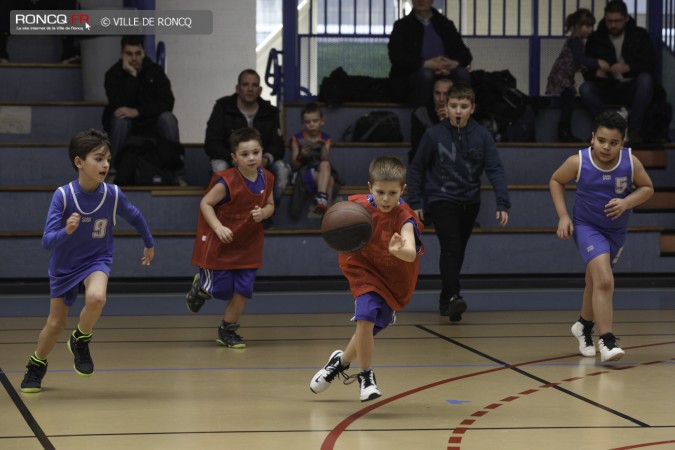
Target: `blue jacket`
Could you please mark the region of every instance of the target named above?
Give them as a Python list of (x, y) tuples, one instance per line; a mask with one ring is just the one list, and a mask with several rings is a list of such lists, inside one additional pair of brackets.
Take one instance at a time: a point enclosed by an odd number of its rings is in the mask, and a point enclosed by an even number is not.
[(461, 204), (474, 204), (480, 202), (481, 175), (485, 172), (494, 189), (498, 211), (508, 211), (510, 203), (504, 170), (494, 141), (489, 131), (471, 118), (466, 127), (459, 129), (450, 125), (450, 121), (446, 119), (425, 131), (409, 170), (408, 179), (408, 202), (414, 210), (422, 209), (423, 197), (426, 198), (425, 204), (443, 200)]

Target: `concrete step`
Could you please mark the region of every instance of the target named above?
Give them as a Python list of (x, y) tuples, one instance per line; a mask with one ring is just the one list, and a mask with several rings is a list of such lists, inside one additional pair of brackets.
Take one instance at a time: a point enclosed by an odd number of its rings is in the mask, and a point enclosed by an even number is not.
[[(203, 187), (126, 187), (122, 189), (132, 203), (141, 210), (152, 229), (159, 232), (195, 232), (199, 203), (203, 195)], [(0, 210), (8, 211), (21, 210), (21, 214), (6, 215), (0, 222), (0, 232), (41, 232), (55, 186), (31, 187), (0, 187)], [(540, 228), (555, 228), (558, 221), (546, 186), (510, 186), (512, 207), (509, 213), (509, 224), (504, 230), (518, 229), (535, 231)], [(276, 210), (272, 220), (273, 227), (280, 231), (319, 230), (322, 218), (310, 212), (314, 199), (307, 197), (299, 218), (292, 218), (289, 213), (291, 188)], [(675, 208), (665, 211), (639, 207), (631, 219), (631, 226), (646, 227), (663, 227), (675, 222)], [(482, 201), (481, 210), (477, 218), (477, 227), (490, 230), (499, 226), (495, 217), (496, 205), (494, 193), (488, 185), (481, 192)], [(345, 200), (348, 195), (367, 192), (366, 186), (345, 186), (337, 200)], [(574, 200), (574, 191), (570, 188), (567, 192), (567, 200), (570, 211)], [(116, 229), (127, 230), (132, 229), (125, 221), (120, 219)]]
[(63, 102), (59, 101), (49, 102), (13, 101), (1, 101), (0, 106), (0, 143), (33, 142), (47, 143), (60, 142), (69, 142), (73, 135), (80, 131), (90, 128), (102, 129), (101, 118), (104, 104), (100, 102)]
[(81, 70), (79, 65), (24, 63), (0, 65), (0, 85), (4, 87), (0, 91), (0, 101), (81, 101), (83, 97), (82, 88), (82, 79)]
[[(540, 274), (583, 274), (583, 264), (573, 243), (557, 239), (552, 227), (535, 232), (519, 232), (515, 230), (477, 230), (470, 241), (462, 273), (468, 275), (494, 275), (526, 274), (531, 277)], [(272, 231), (266, 233), (264, 249), (263, 266), (257, 273), (261, 276), (340, 276), (336, 253), (328, 248), (318, 232), (293, 234)], [(119, 278), (190, 277), (197, 271), (190, 261), (195, 234), (169, 234), (156, 236), (156, 257), (151, 266), (142, 268), (139, 263), (143, 243), (135, 233), (115, 232), (115, 255), (112, 277)], [(631, 228), (623, 254), (614, 268), (616, 274), (666, 274), (675, 272), (675, 258), (661, 258), (659, 244), (661, 234), (658, 228)], [(0, 279), (16, 280), (25, 279), (42, 279), (46, 277), (49, 252), (41, 248), (39, 236), (9, 236), (0, 232), (0, 245), (5, 253), (13, 257), (0, 259)], [(438, 246), (436, 236), (428, 233), (423, 236), (425, 253), (420, 260), (420, 275), (438, 275)]]
[(10, 62), (15, 63), (59, 63), (63, 50), (60, 36), (16, 35), (10, 35), (8, 41), (7, 48)]

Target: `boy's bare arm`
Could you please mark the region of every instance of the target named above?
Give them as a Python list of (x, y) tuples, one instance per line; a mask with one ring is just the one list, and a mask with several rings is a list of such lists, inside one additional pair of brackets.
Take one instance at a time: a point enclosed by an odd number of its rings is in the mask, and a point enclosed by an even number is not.
[(643, 165), (639, 159), (631, 155), (633, 162), (634, 171), (633, 178), (633, 182), (636, 188), (632, 193), (625, 198), (629, 208), (633, 208), (645, 202), (653, 195), (654, 191), (653, 184)]
[(396, 233), (392, 236), (389, 245), (389, 250), (392, 255), (406, 262), (414, 262), (417, 256), (417, 253), (415, 241), (414, 228), (412, 223), (406, 222), (402, 228), (400, 234)]
[(232, 241), (233, 237), (232, 231), (221, 223), (217, 217), (215, 211), (215, 206), (224, 199), (227, 192), (225, 185), (221, 183), (216, 183), (212, 189), (208, 192), (205, 195), (200, 202), (200, 209), (207, 223), (214, 231), (222, 242), (228, 243)]
[(575, 178), (579, 168), (580, 159), (578, 155), (573, 155), (566, 160), (554, 173), (551, 178), (549, 184), (551, 194), (555, 209), (559, 219), (556, 233), (558, 237), (565, 240), (569, 239), (573, 232), (573, 225), (567, 209), (565, 194), (565, 184)]
[(330, 153), (330, 141), (326, 142), (321, 141), (323, 142), (321, 149), (320, 155), (321, 161), (329, 161)]

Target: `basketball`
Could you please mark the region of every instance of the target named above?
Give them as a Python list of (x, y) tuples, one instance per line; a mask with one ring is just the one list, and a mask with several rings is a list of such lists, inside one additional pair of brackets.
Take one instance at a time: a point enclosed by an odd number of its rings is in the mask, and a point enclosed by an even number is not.
[(359, 250), (367, 245), (372, 235), (372, 217), (365, 207), (357, 203), (349, 201), (337, 202), (329, 208), (324, 215), (321, 224), (321, 230), (323, 238), (329, 247), (340, 252), (347, 253), (351, 253)]

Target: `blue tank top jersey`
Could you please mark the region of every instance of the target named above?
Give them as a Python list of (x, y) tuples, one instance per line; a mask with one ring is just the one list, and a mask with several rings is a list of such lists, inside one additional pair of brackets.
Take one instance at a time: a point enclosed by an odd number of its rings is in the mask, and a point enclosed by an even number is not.
[(615, 167), (608, 170), (602, 169), (595, 165), (591, 156), (591, 148), (579, 150), (580, 162), (579, 170), (576, 181), (577, 188), (573, 212), (573, 223), (590, 225), (597, 229), (611, 232), (626, 231), (632, 210), (627, 210), (618, 219), (612, 220), (604, 213), (605, 206), (612, 198), (624, 198), (632, 192), (633, 178), (633, 166), (630, 148), (621, 148), (619, 159)]
[[(51, 252), (49, 263), (50, 284), (53, 292), (63, 292), (83, 280), (92, 271), (92, 267), (108, 267), (112, 264), (114, 247), (112, 231), (118, 214), (133, 226), (140, 234), (146, 247), (154, 247), (154, 240), (145, 220), (137, 208), (132, 205), (121, 190), (115, 185), (103, 183), (93, 192), (84, 192), (76, 180), (68, 184), (60, 187), (55, 191), (50, 205), (42, 240), (43, 247)], [(73, 213), (78, 213), (81, 217), (79, 226), (70, 236), (66, 232), (66, 222)]]

